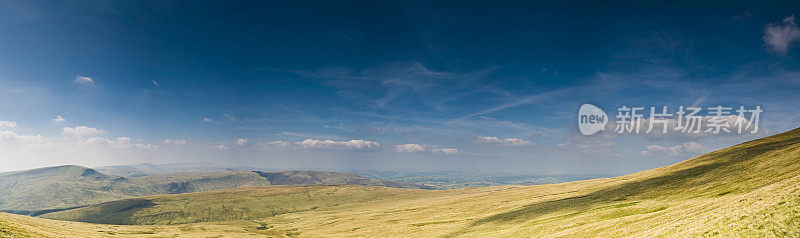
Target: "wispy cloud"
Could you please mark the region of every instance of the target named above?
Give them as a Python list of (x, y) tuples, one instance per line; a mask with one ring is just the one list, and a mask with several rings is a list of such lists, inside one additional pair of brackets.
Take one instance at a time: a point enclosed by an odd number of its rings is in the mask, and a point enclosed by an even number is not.
[(433, 149), (432, 151), (433, 153), (451, 155), (458, 154), (460, 151), (458, 149), (452, 148), (442, 148), (440, 149)]
[(334, 149), (357, 150), (372, 150), (380, 148), (380, 144), (377, 142), (365, 140), (333, 141), (335, 140), (323, 140), (307, 139), (296, 144), (302, 148), (321, 149)]
[(395, 102), (401, 104), (413, 99), (425, 99), (419, 101), (433, 110), (446, 111), (445, 102), (455, 100), (454, 96), (461, 97), (477, 92), (499, 93), (495, 88), (485, 86), (479, 81), (495, 71), (495, 66), (468, 72), (437, 71), (429, 68), (419, 62), (412, 61), (410, 62), (396, 62), (384, 64), (359, 71), (341, 67), (327, 67), (314, 71), (285, 70), (275, 69), (257, 69), (262, 70), (293, 73), (308, 78), (324, 79), (326, 84), (336, 88), (340, 96), (348, 100), (380, 109), (391, 110)]
[(394, 147), (394, 151), (398, 152), (411, 153), (417, 153), (425, 151), (425, 147), (421, 145), (417, 144), (404, 144), (402, 145), (397, 145)]
[(452, 155), (460, 153), (461, 151), (455, 148), (438, 148), (438, 146), (432, 145), (410, 144), (403, 144), (401, 145), (396, 145), (392, 148), (394, 152), (407, 153), (420, 153), (425, 152), (434, 154), (447, 155)]
[(514, 100), (503, 104), (498, 105), (494, 107), (486, 109), (470, 114), (461, 117), (451, 122), (463, 121), (474, 117), (491, 113), (503, 110), (525, 104), (528, 104), (538, 102), (542, 100), (566, 95), (574, 90), (574, 88), (564, 88), (536, 94), (523, 97), (514, 98)]
[(12, 121), (0, 121), (0, 129), (5, 128), (14, 128), (18, 127), (17, 123)]
[(70, 135), (59, 140), (53, 139), (43, 135), (28, 135), (19, 133), (13, 130), (17, 128), (15, 122), (0, 123), (0, 124), (13, 125), (13, 128), (9, 126), (4, 127), (0, 127), (0, 146), (8, 149), (2, 153), (19, 153), (23, 154), (44, 152), (49, 153), (62, 153), (71, 151), (92, 152), (102, 151), (111, 152), (131, 152), (130, 149), (149, 150), (158, 148), (158, 146), (143, 141), (139, 139), (135, 140), (128, 137), (121, 136), (114, 139), (108, 139), (101, 136), (104, 132), (104, 130), (85, 126), (69, 127), (65, 127), (61, 129), (61, 134)]
[(95, 80), (87, 76), (76, 76), (74, 80), (72, 81), (75, 83), (86, 86), (94, 86), (95, 84)]
[(315, 139), (334, 140), (341, 140), (344, 138), (342, 137), (337, 135), (327, 134), (309, 134), (305, 133), (287, 132), (282, 132), (279, 134), (290, 138), (311, 138)]
[(221, 115), (231, 121), (235, 121), (237, 119), (234, 115), (227, 113)]
[(763, 40), (772, 51), (782, 54), (786, 54), (788, 50), (795, 42), (800, 41), (800, 28), (797, 26), (794, 15), (785, 18), (782, 22), (769, 24), (765, 27)]
[(25, 146), (40, 144), (44, 144), (49, 143), (50, 139), (45, 137), (42, 135), (29, 135), (19, 134), (14, 131), (10, 131), (0, 130), (0, 144), (5, 145), (13, 144), (17, 144)]
[(475, 142), (486, 144), (497, 144), (502, 145), (519, 146), (534, 145), (536, 144), (529, 141), (528, 141), (516, 138), (509, 138), (501, 139), (497, 137), (478, 137)]
[(680, 156), (698, 154), (705, 152), (706, 148), (702, 145), (696, 142), (690, 141), (692, 142), (681, 143), (683, 144), (666, 147), (668, 146), (652, 145), (646, 146), (645, 150), (641, 151), (641, 156), (657, 156), (661, 155), (676, 156)]
[(0, 146), (22, 145), (23, 147), (36, 146), (50, 143), (50, 139), (42, 135), (30, 135), (20, 134), (14, 130), (18, 127), (18, 123), (11, 121), (0, 121)]
[(182, 139), (169, 139), (169, 138), (162, 141), (162, 144), (173, 145), (186, 145), (187, 143), (187, 141)]
[(60, 116), (58, 116), (53, 119), (52, 118), (52, 122), (57, 123), (61, 123), (66, 122), (66, 119), (63, 117), (59, 115)]
[(94, 128), (85, 126), (79, 126), (72, 128), (68, 127), (64, 127), (62, 130), (62, 134), (67, 134), (72, 135), (78, 137), (86, 137), (99, 135), (104, 133), (105, 132), (101, 129)]
[(358, 140), (326, 140), (306, 139), (299, 142), (290, 142), (279, 140), (269, 142), (257, 143), (261, 148), (300, 150), (315, 150), (324, 151), (329, 150), (352, 151), (378, 151), (404, 153), (427, 153), (453, 155), (462, 152), (455, 148), (441, 148), (435, 145), (415, 144), (401, 144), (397, 145), (383, 144), (373, 141), (357, 139)]

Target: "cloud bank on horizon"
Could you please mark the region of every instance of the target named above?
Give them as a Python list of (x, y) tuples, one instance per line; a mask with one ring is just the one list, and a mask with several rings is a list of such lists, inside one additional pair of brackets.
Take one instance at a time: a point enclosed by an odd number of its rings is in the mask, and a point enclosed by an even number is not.
[[(274, 168), (483, 170), (552, 173), (627, 173), (672, 163), (706, 152), (800, 126), (800, 51), (800, 29), (792, 9), (800, 9), (800, 3), (785, 2), (793, 8), (752, 5), (709, 6), (702, 16), (688, 16), (679, 9), (650, 13), (648, 4), (619, 6), (607, 5), (568, 7), (534, 3), (453, 5), (445, 7), (432, 3), (364, 2), (356, 7), (321, 1), (313, 5), (280, 2), (236, 3), (217, 2), (83, 3), (43, 3), (24, 1), (2, 1), (0, 7), (0, 127), (0, 161), (5, 171), (64, 164), (95, 166), (140, 163), (206, 162)], [(576, 125), (578, 107), (585, 103), (600, 106), (612, 119), (619, 106), (733, 106), (762, 107), (761, 133), (740, 135), (680, 134), (619, 135), (607, 131), (591, 136), (581, 136)], [(690, 6), (705, 10), (704, 4)]]

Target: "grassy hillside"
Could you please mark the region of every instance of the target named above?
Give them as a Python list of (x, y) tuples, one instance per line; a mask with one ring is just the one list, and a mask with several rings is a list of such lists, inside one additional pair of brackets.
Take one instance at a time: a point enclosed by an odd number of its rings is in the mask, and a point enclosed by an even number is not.
[(51, 209), (60, 209), (128, 198), (156, 194), (190, 192), (249, 186), (261, 186), (270, 184), (267, 179), (249, 171), (241, 171), (197, 174), (179, 174), (128, 178), (100, 173), (93, 169), (79, 166), (68, 165), (0, 174), (0, 210), (12, 211), (23, 213), (27, 210), (36, 211)]
[(279, 229), (298, 229), (308, 235), (343, 234), (358, 236), (388, 235), (429, 236), (612, 236), (654, 236), (661, 235), (684, 236), (728, 235), (761, 236), (800, 236), (800, 141), (800, 128), (792, 131), (717, 151), (673, 165), (615, 178), (584, 181), (553, 185), (496, 187), (489, 191), (480, 189), (470, 193), (438, 199), (416, 199), (401, 201), (382, 201), (345, 208), (337, 208), (334, 212), (313, 211), (281, 215), (265, 221), (274, 222)]
[(0, 174), (0, 210), (22, 214), (36, 215), (44, 212), (129, 198), (157, 194), (175, 194), (231, 188), (262, 186), (274, 184), (357, 184), (396, 187), (422, 188), (424, 186), (386, 181), (374, 180), (351, 174), (310, 171), (286, 171), (272, 172), (250, 171), (235, 171), (200, 173), (171, 173), (129, 178), (101, 173), (93, 169), (79, 166), (68, 165)]
[(78, 166), (59, 166), (54, 167), (0, 174), (0, 209), (39, 209), (60, 208), (84, 205), (105, 201), (127, 198), (131, 196), (109, 189), (115, 186), (122, 190), (129, 189), (128, 184), (123, 177), (102, 174), (92, 169)]
[(149, 197), (144, 200), (122, 200), (129, 203), (145, 204), (131, 206), (111, 203), (49, 214), (53, 218), (94, 221), (92, 217), (108, 217), (119, 223), (160, 224), (167, 220), (181, 222), (241, 219), (269, 225), (272, 230), (292, 231), (303, 236), (480, 236), (549, 236), (564, 237), (587, 236), (773, 236), (777, 237), (800, 236), (800, 128), (785, 133), (723, 149), (673, 165), (619, 177), (535, 186), (504, 186), (447, 190), (410, 190), (383, 188), (371, 191), (362, 186), (334, 187), (285, 187), (283, 191), (261, 191), (248, 189)]
[(204, 237), (289, 237), (296, 233), (272, 230), (259, 223), (242, 221), (219, 223), (198, 223), (182, 225), (164, 226), (131, 226), (109, 225), (62, 221), (51, 220), (11, 214), (0, 212), (0, 237), (42, 238), (53, 237)]
[(176, 195), (159, 195), (114, 201), (78, 209), (46, 214), (40, 217), (48, 218), (86, 222), (112, 224), (157, 225), (178, 224), (213, 221), (253, 220), (282, 214), (320, 209), (381, 199), (396, 199), (409, 198), (425, 190), (403, 189), (353, 185), (331, 186), (317, 186), (276, 186), (254, 187), (204, 192)]

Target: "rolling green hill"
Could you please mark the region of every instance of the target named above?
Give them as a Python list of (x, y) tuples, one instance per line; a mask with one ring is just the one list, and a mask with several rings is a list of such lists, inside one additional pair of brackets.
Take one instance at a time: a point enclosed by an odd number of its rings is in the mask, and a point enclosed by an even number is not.
[[(266, 170), (252, 167), (238, 166), (227, 166), (211, 163), (197, 162), (199, 163), (182, 163), (160, 164), (142, 163), (130, 165), (112, 166), (101, 166), (93, 168), (98, 171), (107, 174), (129, 177), (139, 177), (151, 175), (178, 173), (202, 173), (221, 172), (242, 170), (249, 171), (264, 171)], [(269, 169), (271, 172), (273, 169)]]
[(406, 236), (419, 237), (450, 236), (493, 237), (548, 236), (556, 237), (681, 236), (758, 236), (775, 237), (800, 236), (800, 128), (788, 132), (726, 148), (676, 164), (624, 176), (556, 184), (529, 186), (503, 186), (446, 190), (415, 190), (358, 186), (332, 186), (249, 188), (185, 194), (163, 195), (117, 201), (48, 214), (43, 217), (71, 220), (129, 224), (158, 224), (239, 220), (257, 222), (274, 231), (288, 231), (300, 236)]
[(77, 209), (46, 214), (40, 217), (95, 223), (134, 225), (157, 225), (180, 224), (211, 221), (253, 220), (282, 214), (313, 210), (382, 199), (391, 199), (410, 198), (427, 190), (389, 188), (358, 185), (343, 185), (333, 186), (309, 185), (307, 186), (277, 186), (253, 187), (183, 194), (179, 196), (173, 195), (158, 195), (114, 201)]
[(159, 226), (126, 226), (98, 224), (51, 220), (0, 212), (0, 237), (40, 238), (57, 237), (200, 237), (204, 238), (211, 237), (288, 237), (295, 233), (266, 229), (262, 224), (243, 221), (220, 223), (197, 223), (181, 225)]
[(21, 214), (36, 215), (57, 210), (135, 197), (157, 194), (172, 194), (215, 190), (219, 189), (259, 186), (277, 184), (292, 185), (315, 184), (355, 184), (396, 187), (425, 188), (422, 186), (395, 182), (370, 179), (351, 174), (313, 171), (283, 171), (273, 172), (251, 171), (236, 171), (201, 173), (171, 173), (129, 178), (101, 173), (93, 169), (79, 166), (67, 165), (0, 174), (0, 210)]
[(131, 196), (144, 195), (145, 193), (131, 193), (125, 191), (140, 190), (137, 186), (133, 186), (122, 177), (103, 174), (88, 168), (77, 166), (60, 166), (0, 174), (0, 209), (7, 210), (31, 210), (63, 208), (96, 203), (104, 201), (127, 198)]

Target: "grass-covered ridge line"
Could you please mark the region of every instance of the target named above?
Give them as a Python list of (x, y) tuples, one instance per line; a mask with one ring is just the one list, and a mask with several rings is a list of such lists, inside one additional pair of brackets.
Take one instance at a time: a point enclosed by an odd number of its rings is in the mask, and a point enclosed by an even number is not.
[(306, 186), (277, 186), (255, 187), (213, 191), (174, 195), (159, 195), (108, 202), (88, 207), (46, 214), (40, 217), (85, 222), (112, 224), (141, 225), (162, 225), (217, 221), (252, 220), (288, 213), (299, 212), (334, 207), (340, 205), (356, 203), (380, 199), (407, 198), (424, 190), (348, 185), (335, 186), (319, 185), (308, 185)]
[(316, 171), (277, 171), (273, 172), (253, 171), (235, 171), (192, 173), (169, 173), (130, 178), (102, 173), (90, 168), (71, 165), (67, 165), (14, 172), (0, 173), (0, 211), (29, 215), (37, 215), (67, 209), (116, 200), (158, 194), (176, 194), (232, 188), (263, 186), (276, 184), (291, 185), (318, 184), (356, 184), (393, 187), (428, 188), (424, 186), (365, 178), (354, 174)]

